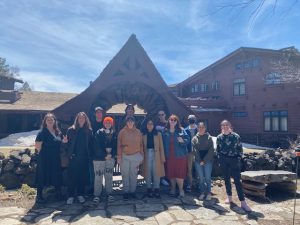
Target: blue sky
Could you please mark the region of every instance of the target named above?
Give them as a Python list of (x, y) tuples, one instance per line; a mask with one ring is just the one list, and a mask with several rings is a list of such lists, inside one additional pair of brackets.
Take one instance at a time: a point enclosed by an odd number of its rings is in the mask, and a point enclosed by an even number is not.
[(7, 63), (13, 66), (18, 66), (21, 70), (21, 77), (32, 85), (34, 90), (41, 91), (73, 92), (78, 93), (84, 90), (90, 82), (97, 77), (108, 63), (124, 44), (132, 33), (136, 35), (167, 84), (177, 83), (183, 80), (240, 47), (252, 47), (276, 49), (292, 46), (300, 49), (300, 2), (292, 0), (267, 0), (256, 15), (255, 9), (262, 0), (255, 0), (245, 8), (241, 6), (229, 7), (243, 1), (217, 0), (213, 1), (207, 0), (190, 1), (186, 0), (171, 0), (167, 1), (159, 0), (146, 1), (140, 0), (117, 0), (113, 1), (89, 0), (82, 1), (78, 0), (0, 0), (0, 57), (7, 58)]

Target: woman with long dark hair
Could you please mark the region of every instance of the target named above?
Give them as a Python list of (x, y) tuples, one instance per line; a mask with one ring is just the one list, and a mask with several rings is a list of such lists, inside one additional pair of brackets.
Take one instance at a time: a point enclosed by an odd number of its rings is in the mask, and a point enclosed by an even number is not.
[(240, 137), (237, 133), (233, 132), (231, 123), (227, 120), (223, 120), (220, 125), (221, 125), (221, 133), (217, 137), (217, 148), (216, 150), (225, 183), (227, 198), (225, 201), (226, 205), (232, 203), (232, 194), (230, 177), (233, 177), (237, 192), (239, 200), (241, 201), (241, 207), (246, 211), (250, 213), (251, 209), (246, 202), (243, 191), (241, 181), (241, 160), (243, 153), (243, 149)]
[(36, 175), (37, 196), (36, 201), (37, 203), (41, 203), (45, 202), (42, 193), (44, 186), (54, 186), (56, 191), (56, 195), (59, 200), (61, 197), (62, 173), (60, 155), (60, 149), (62, 140), (62, 136), (61, 132), (58, 127), (56, 118), (54, 114), (49, 113), (45, 115), (43, 120), (41, 129), (37, 135), (35, 142), (35, 148), (39, 154), (38, 155)]
[(76, 117), (73, 125), (68, 129), (67, 134), (68, 143), (67, 150), (70, 159), (68, 169), (69, 186), (68, 187), (69, 197), (67, 200), (67, 204), (72, 204), (76, 195), (78, 200), (81, 204), (85, 202), (84, 196), (83, 198), (85, 185), (89, 184), (89, 158), (91, 157), (92, 139), (92, 130), (90, 122), (85, 112), (79, 112)]
[[(154, 127), (154, 122), (150, 117), (146, 121), (146, 127), (143, 132), (143, 149), (144, 153), (143, 174), (146, 180), (147, 189), (147, 193), (148, 197), (153, 197), (160, 198), (159, 186), (160, 182), (160, 178), (164, 176), (165, 172), (164, 168), (165, 158), (163, 144), (162, 137), (161, 133), (157, 131)], [(154, 188), (154, 193), (152, 192)]]
[(179, 119), (176, 115), (172, 114), (169, 118), (166, 130), (163, 133), (163, 140), (166, 159), (166, 172), (167, 176), (171, 181), (171, 186), (170, 195), (175, 197), (176, 191), (176, 182), (179, 189), (179, 197), (184, 197), (183, 183), (185, 178), (187, 174), (187, 146), (190, 140), (189, 136), (181, 126)]

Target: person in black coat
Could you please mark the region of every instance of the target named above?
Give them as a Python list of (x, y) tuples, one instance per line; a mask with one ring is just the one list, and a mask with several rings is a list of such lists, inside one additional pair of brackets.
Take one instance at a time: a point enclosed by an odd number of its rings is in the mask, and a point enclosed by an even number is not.
[(42, 127), (37, 136), (35, 142), (35, 148), (38, 153), (36, 176), (37, 195), (36, 202), (41, 203), (46, 202), (42, 194), (44, 186), (54, 186), (56, 190), (57, 198), (60, 199), (61, 197), (62, 173), (61, 163), (60, 156), (60, 150), (62, 139), (62, 135), (57, 125), (56, 117), (52, 113), (48, 113), (44, 118), (42, 123)]
[(91, 157), (91, 151), (93, 142), (92, 137), (93, 139), (91, 124), (85, 112), (79, 112), (76, 117), (73, 125), (68, 129), (66, 138), (68, 142), (67, 145), (67, 153), (69, 157), (68, 173), (69, 185), (68, 187), (69, 197), (67, 200), (67, 204), (72, 204), (75, 196), (77, 196), (79, 203), (85, 203), (84, 194), (84, 190), (85, 186), (89, 184), (89, 161)]

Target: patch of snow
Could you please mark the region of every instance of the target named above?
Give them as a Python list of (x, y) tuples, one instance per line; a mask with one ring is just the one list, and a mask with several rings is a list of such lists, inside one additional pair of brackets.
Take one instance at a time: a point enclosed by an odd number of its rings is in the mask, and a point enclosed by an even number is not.
[(39, 130), (33, 130), (35, 131), (24, 132), (12, 134), (5, 138), (1, 139), (0, 140), (0, 147), (9, 146), (29, 147), (30, 147), (34, 146), (36, 137)]

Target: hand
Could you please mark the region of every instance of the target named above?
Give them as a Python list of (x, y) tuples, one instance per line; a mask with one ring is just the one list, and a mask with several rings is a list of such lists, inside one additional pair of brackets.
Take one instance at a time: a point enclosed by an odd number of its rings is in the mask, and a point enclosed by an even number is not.
[(63, 138), (62, 143), (68, 143), (68, 139), (67, 135), (63, 135)]
[(112, 157), (111, 154), (109, 154), (104, 158), (107, 160), (111, 160)]
[(203, 161), (201, 161), (200, 164), (202, 166), (204, 166), (205, 162)]
[(177, 137), (178, 142), (180, 143), (184, 143), (184, 141), (182, 137)]

